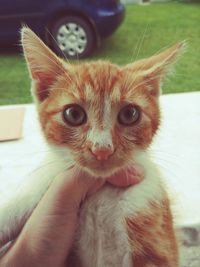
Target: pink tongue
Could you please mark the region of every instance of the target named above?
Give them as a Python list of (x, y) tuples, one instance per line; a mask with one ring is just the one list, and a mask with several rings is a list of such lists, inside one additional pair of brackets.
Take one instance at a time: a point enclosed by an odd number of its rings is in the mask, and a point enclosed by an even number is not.
[(133, 165), (133, 166), (126, 169), (118, 172), (107, 179), (107, 182), (117, 187), (122, 187), (122, 188), (137, 184), (143, 180), (144, 178), (144, 170), (142, 166), (138, 165)]

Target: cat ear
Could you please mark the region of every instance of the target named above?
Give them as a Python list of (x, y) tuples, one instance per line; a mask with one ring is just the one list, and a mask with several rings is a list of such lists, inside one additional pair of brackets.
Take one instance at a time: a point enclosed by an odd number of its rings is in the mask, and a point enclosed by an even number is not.
[(170, 70), (170, 69), (180, 55), (184, 52), (186, 47), (186, 43), (182, 42), (175, 45), (168, 49), (163, 52), (153, 56), (147, 59), (140, 60), (132, 64), (127, 65), (126, 67), (130, 72), (130, 70), (136, 74), (137, 75), (142, 76), (142, 79), (147, 87), (149, 93), (154, 96), (159, 96), (160, 92), (161, 83), (163, 78)]
[(34, 83), (33, 86), (33, 90), (36, 97), (40, 102), (47, 98), (49, 94), (49, 88), (57, 78), (60, 75), (64, 73), (65, 69), (63, 63), (40, 39), (33, 31), (26, 27), (23, 27), (21, 31), (21, 41), (25, 57), (31, 77)]

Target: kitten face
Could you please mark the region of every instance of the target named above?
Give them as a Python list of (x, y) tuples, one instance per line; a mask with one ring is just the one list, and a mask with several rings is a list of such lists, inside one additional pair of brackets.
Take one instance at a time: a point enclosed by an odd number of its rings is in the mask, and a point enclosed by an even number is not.
[(45, 135), (48, 142), (59, 148), (69, 150), (80, 167), (85, 168), (96, 176), (108, 176), (118, 169), (124, 167), (133, 163), (134, 155), (137, 151), (146, 149), (149, 145), (159, 125), (159, 121), (160, 115), (158, 103), (159, 89), (160, 81), (166, 69), (166, 66), (173, 61), (181, 46), (180, 44), (164, 52), (157, 56), (122, 67), (117, 66), (108, 62), (101, 61), (76, 65), (65, 65), (45, 46), (33, 32), (25, 28), (22, 35), (22, 41), (26, 58), (33, 81), (33, 90), (36, 97), (41, 124)]
[[(40, 117), (43, 130), (48, 141), (52, 144), (62, 147), (69, 148), (74, 156), (75, 161), (81, 166), (94, 171), (100, 175), (113, 171), (129, 163), (136, 150), (141, 149), (145, 149), (150, 143), (159, 123), (159, 112), (158, 103), (155, 97), (147, 94), (141, 79), (133, 82), (132, 76), (130, 80), (128, 71), (120, 68), (107, 62), (98, 62), (71, 67), (73, 70), (68, 69), (67, 74), (60, 77), (52, 86), (50, 95), (44, 102), (40, 111)], [(81, 117), (81, 112), (84, 111), (86, 118), (80, 125), (73, 125), (65, 119), (64, 115), (67, 109), (73, 107), (75, 111), (79, 112), (77, 116)], [(104, 159), (97, 159), (95, 152), (95, 146), (108, 151), (108, 156), (100, 157)], [(135, 120), (133, 115), (134, 110), (137, 112)], [(121, 114), (122, 121), (118, 118)], [(75, 110), (80, 107), (83, 110)]]

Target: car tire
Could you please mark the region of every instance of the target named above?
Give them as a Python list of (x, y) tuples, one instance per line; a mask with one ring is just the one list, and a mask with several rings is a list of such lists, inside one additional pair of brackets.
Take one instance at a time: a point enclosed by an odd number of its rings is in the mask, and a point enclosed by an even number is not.
[(51, 28), (50, 32), (52, 36), (50, 36), (51, 44), (54, 51), (61, 56), (71, 59), (77, 59), (86, 57), (91, 54), (95, 45), (95, 35), (91, 26), (85, 20), (80, 17), (74, 16), (66, 16), (56, 21)]

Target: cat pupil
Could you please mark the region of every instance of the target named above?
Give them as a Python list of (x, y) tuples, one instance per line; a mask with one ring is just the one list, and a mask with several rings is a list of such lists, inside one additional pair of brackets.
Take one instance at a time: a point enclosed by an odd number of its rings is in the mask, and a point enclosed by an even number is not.
[(71, 113), (72, 118), (75, 120), (75, 121), (79, 119), (81, 116), (80, 112), (77, 110), (73, 110), (72, 108)]
[(125, 112), (125, 116), (127, 120), (131, 120), (132, 118), (132, 116), (133, 118), (135, 114), (135, 110), (126, 110)]

